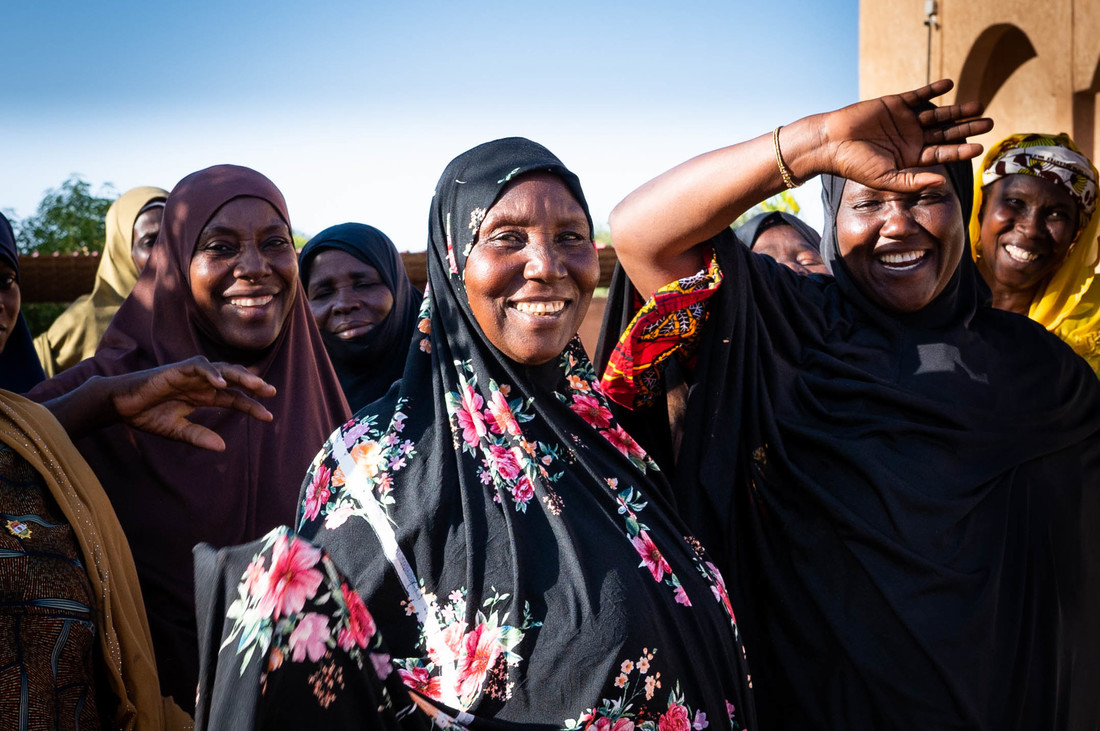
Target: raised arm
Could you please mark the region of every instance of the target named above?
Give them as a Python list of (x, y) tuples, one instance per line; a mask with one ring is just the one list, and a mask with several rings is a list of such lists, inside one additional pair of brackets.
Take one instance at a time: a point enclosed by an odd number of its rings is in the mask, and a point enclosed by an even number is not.
[[(699, 271), (705, 263), (698, 245), (720, 232), (748, 208), (785, 188), (772, 133), (748, 141), (700, 155), (668, 171), (638, 188), (616, 206), (609, 220), (618, 259), (639, 291), (647, 297), (663, 285)], [(929, 108), (929, 101), (953, 88), (950, 80), (941, 80), (917, 90), (854, 104), (839, 110), (803, 118), (779, 129), (778, 145), (785, 167), (796, 184), (823, 173), (833, 173), (883, 190), (910, 191), (942, 182), (942, 176), (908, 169), (975, 157), (983, 151), (979, 144), (966, 143), (966, 138), (993, 129), (990, 119), (968, 119), (982, 113), (979, 103)]]

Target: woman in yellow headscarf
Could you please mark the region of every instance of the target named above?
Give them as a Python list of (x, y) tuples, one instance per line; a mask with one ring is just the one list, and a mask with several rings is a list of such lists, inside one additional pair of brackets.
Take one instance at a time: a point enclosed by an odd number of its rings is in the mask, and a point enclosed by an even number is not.
[(1067, 135), (1027, 133), (1010, 136), (991, 148), (979, 170), (970, 229), (973, 255), (980, 272), (993, 291), (994, 307), (1027, 315), (1069, 344), (1100, 376), (1100, 283), (1095, 282), (1098, 264), (1097, 170)]
[(75, 300), (47, 331), (35, 338), (34, 345), (48, 379), (94, 354), (102, 335), (115, 313), (134, 287), (140, 272), (139, 261), (143, 264), (148, 257), (148, 250), (159, 231), (163, 204), (169, 193), (161, 188), (144, 186), (128, 191), (112, 204), (106, 215), (106, 238), (104, 250), (98, 267), (92, 292)]

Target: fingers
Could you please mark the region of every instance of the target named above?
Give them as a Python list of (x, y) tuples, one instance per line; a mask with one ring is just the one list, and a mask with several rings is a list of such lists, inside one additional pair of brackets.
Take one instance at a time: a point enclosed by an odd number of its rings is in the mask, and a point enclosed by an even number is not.
[(943, 164), (972, 159), (981, 154), (984, 148), (978, 143), (967, 143), (958, 145), (940, 145), (927, 147), (922, 150), (919, 163), (920, 167)]
[(899, 95), (908, 106), (913, 107), (928, 101), (949, 91), (953, 88), (954, 84), (950, 79), (941, 79), (925, 86), (911, 91), (905, 92)]
[(276, 393), (276, 389), (261, 378), (252, 373), (242, 366), (225, 363), (214, 363), (214, 367), (228, 384), (242, 388), (259, 397), (273, 397)]
[(273, 420), (273, 414), (258, 402), (250, 397), (235, 391), (221, 390), (213, 392), (212, 402), (208, 405), (220, 408), (233, 409), (260, 420), (269, 422)]
[(994, 127), (993, 120), (986, 118), (979, 118), (940, 128), (928, 128), (923, 131), (923, 145), (928, 146), (964, 141), (969, 137), (979, 135), (989, 131)]
[(224, 440), (215, 432), (207, 428), (192, 422), (187, 421), (176, 432), (172, 437), (178, 440), (206, 450), (217, 452), (223, 452), (226, 448)]
[(926, 172), (900, 171), (884, 176), (875, 184), (875, 188), (902, 193), (907, 193), (919, 191), (929, 187), (940, 185), (944, 183), (944, 177), (936, 173)]
[(974, 101), (960, 104), (940, 106), (918, 112), (918, 119), (922, 126), (931, 127), (948, 124), (963, 119), (976, 117), (984, 111), (983, 105), (979, 102)]

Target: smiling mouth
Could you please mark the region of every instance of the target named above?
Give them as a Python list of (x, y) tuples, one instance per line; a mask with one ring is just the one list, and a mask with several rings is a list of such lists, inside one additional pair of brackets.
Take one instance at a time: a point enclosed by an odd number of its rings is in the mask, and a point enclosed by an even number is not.
[(274, 299), (274, 295), (270, 294), (256, 297), (232, 297), (228, 298), (229, 303), (235, 307), (248, 308), (259, 308), (271, 303)]
[(889, 269), (896, 271), (905, 271), (913, 269), (921, 265), (929, 256), (931, 252), (926, 250), (914, 251), (890, 253), (885, 253), (878, 256), (879, 262)]
[(521, 313), (537, 316), (551, 316), (561, 312), (564, 308), (567, 302), (560, 300), (554, 301), (539, 301), (513, 302), (511, 306)]
[(1018, 263), (1027, 264), (1037, 261), (1041, 255), (1035, 252), (1030, 251), (1013, 244), (1005, 244), (1003, 248), (1009, 258)]

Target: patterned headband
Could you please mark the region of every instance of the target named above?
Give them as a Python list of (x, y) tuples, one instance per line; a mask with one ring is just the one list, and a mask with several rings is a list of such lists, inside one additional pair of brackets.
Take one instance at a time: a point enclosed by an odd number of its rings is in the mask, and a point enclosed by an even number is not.
[(1096, 208), (1097, 200), (1097, 170), (1066, 134), (1048, 135), (1031, 133), (1011, 136), (997, 144), (986, 157), (981, 176), (983, 187), (1007, 175), (1022, 174), (1043, 178), (1057, 185), (1066, 191), (1077, 204), (1079, 209), (1079, 228), (1088, 222)]

